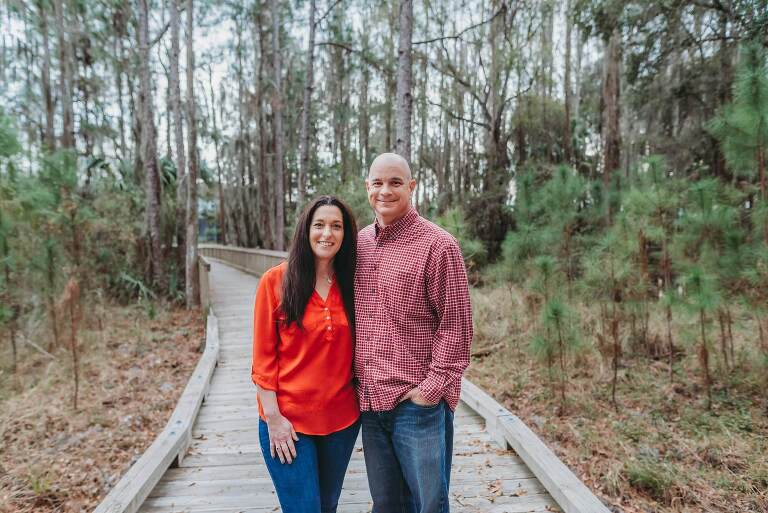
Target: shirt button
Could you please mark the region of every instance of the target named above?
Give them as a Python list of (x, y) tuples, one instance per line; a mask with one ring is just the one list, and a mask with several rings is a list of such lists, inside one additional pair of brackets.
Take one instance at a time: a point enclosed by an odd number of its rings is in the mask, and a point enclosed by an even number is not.
[(332, 317), (328, 316), (327, 315), (326, 320), (331, 320), (331, 318)]
[(332, 329), (331, 326), (327, 326), (327, 330), (331, 330)]

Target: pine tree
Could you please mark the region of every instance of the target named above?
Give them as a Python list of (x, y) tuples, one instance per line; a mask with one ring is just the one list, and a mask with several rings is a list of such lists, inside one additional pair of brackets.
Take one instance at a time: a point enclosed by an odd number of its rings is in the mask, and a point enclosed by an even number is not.
[[(721, 142), (722, 148), (728, 162), (735, 171), (751, 178), (758, 178), (761, 204), (768, 201), (768, 179), (766, 175), (766, 153), (768, 149), (768, 65), (766, 61), (766, 50), (759, 42), (752, 42), (744, 45), (733, 88), (733, 102), (725, 107), (719, 116), (712, 120), (709, 126), (711, 131)], [(768, 243), (768, 223), (763, 230), (764, 239)]]
[(693, 266), (685, 276), (683, 282), (685, 289), (685, 305), (698, 316), (699, 332), (699, 338), (698, 355), (703, 377), (704, 386), (707, 394), (707, 410), (712, 408), (712, 395), (711, 391), (712, 381), (709, 363), (710, 343), (707, 337), (708, 315), (719, 306), (721, 299), (715, 285), (715, 278), (698, 266)]

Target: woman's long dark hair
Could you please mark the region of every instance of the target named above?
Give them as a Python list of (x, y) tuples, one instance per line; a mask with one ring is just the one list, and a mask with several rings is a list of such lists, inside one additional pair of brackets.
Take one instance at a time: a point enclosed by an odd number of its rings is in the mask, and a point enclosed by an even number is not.
[(297, 223), (282, 284), (282, 297), (280, 309), (284, 315), (284, 325), (288, 326), (295, 321), (303, 330), (302, 321), (306, 307), (315, 288), (316, 279), (315, 258), (309, 240), (310, 227), (315, 211), (322, 206), (337, 206), (342, 213), (344, 234), (341, 247), (333, 259), (333, 266), (337, 282), (340, 289), (350, 326), (354, 329), (354, 277), (356, 261), (357, 233), (356, 222), (348, 206), (341, 200), (333, 196), (320, 196), (310, 203), (304, 210)]

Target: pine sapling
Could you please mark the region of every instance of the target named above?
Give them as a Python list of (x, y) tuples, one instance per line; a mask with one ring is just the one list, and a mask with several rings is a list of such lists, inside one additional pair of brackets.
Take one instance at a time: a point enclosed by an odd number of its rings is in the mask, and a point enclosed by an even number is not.
[(69, 342), (72, 359), (73, 371), (73, 410), (77, 410), (79, 386), (79, 359), (78, 340), (77, 342), (79, 324), (81, 319), (80, 298), (81, 294), (79, 282), (73, 275), (66, 285), (59, 301), (59, 308), (64, 315), (68, 317), (70, 332), (70, 337)]

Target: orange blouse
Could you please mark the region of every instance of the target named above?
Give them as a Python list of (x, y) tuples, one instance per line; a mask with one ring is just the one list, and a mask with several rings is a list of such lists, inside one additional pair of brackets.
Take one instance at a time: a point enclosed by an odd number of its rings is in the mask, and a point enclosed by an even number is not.
[[(360, 413), (352, 381), (353, 341), (340, 290), (334, 279), (325, 302), (315, 290), (307, 304), (301, 329), (294, 323), (286, 328), (280, 320), (284, 315), (278, 310), (282, 288), (282, 279), (287, 266), (285, 262), (270, 269), (261, 277), (255, 301), (254, 314), (252, 381), (263, 389), (275, 390), (281, 414), (289, 420), (297, 432), (312, 435), (324, 435), (346, 428), (357, 420)], [(259, 415), (264, 420), (263, 408), (259, 401)]]

